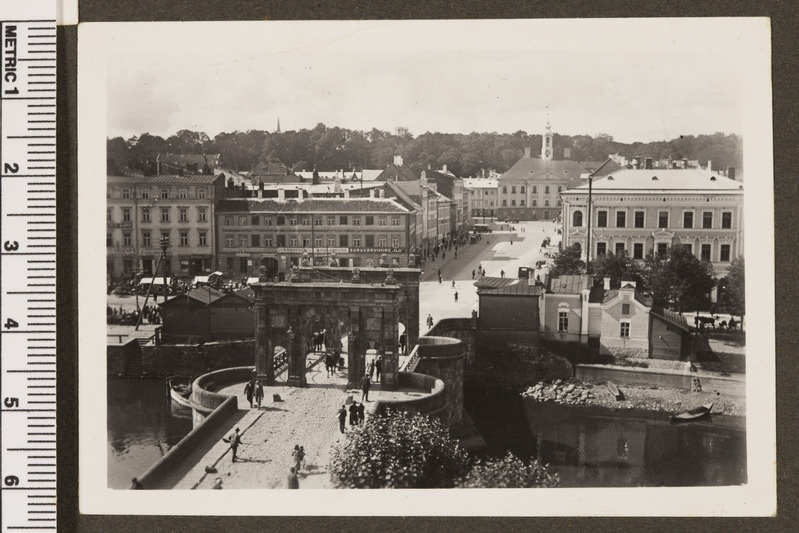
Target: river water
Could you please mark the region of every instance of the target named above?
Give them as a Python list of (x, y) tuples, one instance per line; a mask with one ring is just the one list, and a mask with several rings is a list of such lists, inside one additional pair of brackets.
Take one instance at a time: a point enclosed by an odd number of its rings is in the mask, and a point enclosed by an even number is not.
[(535, 401), (512, 392), (466, 389), (464, 397), (465, 406), (489, 446), (487, 455), (502, 456), (509, 450), (522, 459), (536, 458), (558, 473), (563, 487), (700, 486), (717, 486), (746, 484), (746, 444), (744, 419), (718, 415), (704, 421), (672, 425), (668, 414), (636, 410), (619, 410), (593, 406), (575, 407)]
[(130, 487), (131, 479), (142, 474), (192, 429), (191, 409), (174, 404), (169, 397), (165, 381), (161, 379), (145, 380), (119, 379), (108, 379), (107, 418), (108, 460), (108, 484), (109, 488), (124, 489)]

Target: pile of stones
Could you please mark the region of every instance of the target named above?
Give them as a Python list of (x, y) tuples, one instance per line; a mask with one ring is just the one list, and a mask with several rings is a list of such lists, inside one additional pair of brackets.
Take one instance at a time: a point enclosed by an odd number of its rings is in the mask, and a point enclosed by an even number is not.
[(551, 385), (546, 385), (542, 380), (533, 386), (531, 386), (525, 391), (520, 394), (524, 397), (529, 398), (542, 402), (551, 401), (562, 404), (585, 404), (594, 403), (594, 394), (589, 387), (579, 384), (565, 382), (560, 379), (556, 379)]

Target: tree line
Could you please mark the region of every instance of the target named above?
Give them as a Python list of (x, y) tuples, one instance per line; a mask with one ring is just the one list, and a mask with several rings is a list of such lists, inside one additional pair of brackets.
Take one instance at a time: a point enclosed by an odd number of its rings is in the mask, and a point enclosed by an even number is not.
[[(484, 170), (506, 171), (524, 155), (525, 148), (530, 147), (534, 155), (540, 153), (543, 136), (520, 131), (511, 134), (487, 133), (456, 134), (429, 132), (414, 136), (402, 129), (394, 133), (377, 129), (363, 131), (327, 126), (319, 122), (314, 128), (281, 132), (255, 131), (221, 133), (212, 138), (203, 132), (181, 130), (166, 138), (146, 133), (126, 139), (119, 137), (107, 139), (107, 159), (119, 171), (127, 167), (148, 171), (158, 153), (219, 153), (221, 167), (239, 172), (251, 170), (253, 166), (271, 155), (278, 158), (294, 171), (321, 171), (373, 169), (385, 168), (397, 154), (403, 156), (404, 164), (417, 172), (425, 168), (441, 168), (446, 165), (448, 170), (461, 177), (477, 177)], [(555, 158), (564, 158), (564, 149), (569, 149), (571, 159), (584, 162), (589, 161), (602, 162), (611, 154), (647, 157), (699, 160), (703, 166), (710, 159), (715, 168), (742, 167), (742, 138), (737, 134), (686, 135), (669, 141), (620, 143), (607, 134), (594, 135), (554, 135)]]

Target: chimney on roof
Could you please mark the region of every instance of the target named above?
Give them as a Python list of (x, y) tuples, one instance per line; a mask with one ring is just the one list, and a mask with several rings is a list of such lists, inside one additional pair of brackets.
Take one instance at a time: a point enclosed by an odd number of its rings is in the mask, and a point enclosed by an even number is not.
[(342, 193), (341, 180), (338, 176), (334, 181), (334, 193)]
[(611, 279), (610, 277), (607, 277), (603, 278), (603, 289), (607, 291), (610, 290), (610, 285)]
[(569, 159), (571, 158), (570, 147), (565, 147), (564, 150), (564, 159)]
[(374, 198), (375, 196), (375, 190), (373, 189), (369, 189), (369, 198)]
[(644, 161), (645, 163), (644, 168), (647, 169), (653, 169), (653, 158), (651, 157), (646, 157)]
[(524, 148), (525, 154), (524, 152), (524, 157), (526, 158), (530, 158), (531, 156), (531, 146), (530, 148), (529, 146)]
[(382, 188), (380, 188), (378, 192), (379, 192), (379, 197), (381, 198), (385, 198), (385, 190)]
[(425, 171), (423, 170), (421, 174), (420, 183), (421, 186), (423, 187), (427, 187), (428, 185), (427, 175)]
[(345, 199), (349, 199), (350, 197), (350, 190), (348, 189), (344, 189), (343, 194), (344, 192), (344, 197)]
[(708, 160), (706, 169), (708, 173), (709, 172), (712, 172), (712, 161), (710, 160)]
[(687, 169), (688, 167), (688, 159), (686, 158), (682, 158), (681, 165), (682, 163), (682, 167), (680, 168)]
[(446, 164), (445, 163), (442, 167), (442, 172), (446, 174), (448, 172), (448, 168)]
[(735, 180), (736, 178), (736, 168), (734, 167), (727, 167), (727, 177), (730, 179)]
[(394, 165), (400, 167), (403, 165), (403, 159), (401, 155), (395, 155), (394, 158)]
[(283, 187), (281, 186), (277, 188), (278, 196), (278, 200), (285, 200), (285, 191)]
[(234, 189), (235, 185), (234, 186), (234, 181), (232, 177), (229, 177), (227, 181), (227, 188), (230, 189)]

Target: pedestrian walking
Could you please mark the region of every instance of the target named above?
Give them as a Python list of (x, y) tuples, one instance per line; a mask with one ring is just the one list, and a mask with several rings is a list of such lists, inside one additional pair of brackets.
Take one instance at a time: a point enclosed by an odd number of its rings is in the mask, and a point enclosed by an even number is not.
[(431, 315), (429, 314), (428, 313), (427, 321), (427, 325), (428, 329), (431, 329), (433, 325), (433, 319)]
[(362, 402), (358, 406), (357, 410), (358, 414), (358, 424), (362, 426), (365, 420), (365, 406)]
[(369, 364), (368, 367), (368, 374), (370, 377), (370, 379), (373, 379), (374, 374), (375, 370), (375, 361), (376, 360), (372, 359)]
[(442, 283), (442, 276), (439, 271), (438, 277), (438, 281), (441, 286)]
[(240, 433), (240, 429), (237, 427), (234, 432), (230, 435), (229, 440), (229, 446), (232, 452), (232, 462), (237, 462), (237, 454), (238, 446), (244, 442), (241, 439)]
[(338, 415), (340, 430), (341, 434), (345, 432), (345, 428), (347, 413), (346, 409), (344, 405), (342, 405), (337, 414)]
[(368, 374), (365, 374), (361, 380), (362, 396), (362, 401), (369, 401), (368, 397), (369, 391), (371, 385), (371, 381)]
[(455, 288), (455, 281), (453, 278), (452, 283), (452, 288)]
[(473, 281), (475, 278), (475, 270), (473, 269), (471, 274), (472, 278)]
[(295, 467), (290, 467), (288, 476), (287, 477), (287, 489), (299, 489), (299, 482), (297, 474)]
[(143, 490), (143, 487), (140, 481), (135, 477), (132, 480), (130, 488), (132, 490)]
[(404, 331), (404, 333), (400, 335), (399, 340), (400, 349), (403, 354), (405, 353), (405, 349), (407, 342), (407, 335)]
[(299, 473), (301, 470), (303, 461), (305, 456), (304, 447), (299, 445), (295, 445), (294, 449), (292, 452), (292, 456), (294, 464), (295, 472)]
[(501, 278), (504, 278), (505, 276), (505, 274), (504, 270), (501, 270)]
[(255, 399), (260, 410), (262, 402), (264, 395), (264, 393), (263, 386), (260, 380), (258, 380), (257, 382), (256, 380)]
[(349, 406), (349, 418), (350, 426), (354, 426), (357, 425), (358, 417), (358, 413), (357, 402), (355, 401)]
[(376, 376), (377, 380), (380, 381), (382, 373), (382, 355), (378, 355), (375, 362)]
[(252, 381), (248, 381), (246, 385), (245, 386), (244, 393), (249, 403), (251, 409), (253, 407), (253, 403), (254, 389)]
[(454, 294), (454, 300), (457, 304), (458, 300), (458, 294), (457, 290)]

